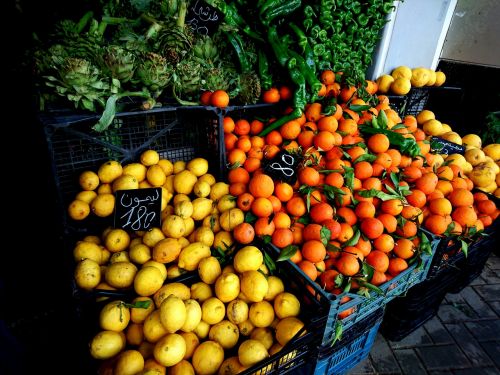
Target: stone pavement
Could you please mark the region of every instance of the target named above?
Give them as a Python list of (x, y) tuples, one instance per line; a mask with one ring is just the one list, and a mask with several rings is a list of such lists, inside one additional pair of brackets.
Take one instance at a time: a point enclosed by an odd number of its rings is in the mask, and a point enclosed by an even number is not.
[(500, 375), (500, 258), (492, 253), (482, 274), (458, 294), (447, 294), (436, 316), (399, 342), (388, 341), (379, 333), (368, 358), (357, 365), (347, 375), (366, 375), (370, 374), (391, 375), (401, 374), (408, 375)]

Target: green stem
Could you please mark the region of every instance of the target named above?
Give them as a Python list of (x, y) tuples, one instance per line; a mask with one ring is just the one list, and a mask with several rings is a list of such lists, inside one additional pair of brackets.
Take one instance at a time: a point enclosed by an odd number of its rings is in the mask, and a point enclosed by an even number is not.
[(86, 12), (84, 15), (79, 21), (77, 25), (76, 31), (78, 34), (81, 33), (86, 26), (89, 21), (93, 16), (93, 12), (91, 11)]

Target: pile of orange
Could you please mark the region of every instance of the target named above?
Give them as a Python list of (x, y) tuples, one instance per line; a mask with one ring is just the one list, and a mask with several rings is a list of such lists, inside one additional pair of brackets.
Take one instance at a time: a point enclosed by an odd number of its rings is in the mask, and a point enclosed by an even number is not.
[[(236, 241), (247, 243), (255, 236), (269, 236), (271, 242), (287, 254), (311, 279), (316, 281), (329, 292), (339, 293), (338, 274), (351, 278), (351, 287), (356, 288), (361, 280), (378, 286), (408, 268), (410, 260), (417, 256), (420, 243), (418, 228), (422, 224), (434, 234), (442, 234), (454, 227), (453, 232), (462, 233), (464, 228), (476, 227), (479, 231), (490, 225), (500, 212), (484, 193), (471, 193), (473, 184), (456, 165), (440, 166), (440, 159), (430, 152), (430, 145), (423, 130), (419, 128), (415, 117), (409, 116), (401, 119), (397, 112), (390, 108), (388, 97), (380, 95), (368, 103), (357, 97), (358, 90), (354, 87), (343, 87), (335, 82), (335, 73), (327, 71), (322, 73), (321, 79), (329, 89), (328, 94), (337, 98), (336, 112), (325, 116), (320, 102), (308, 104), (301, 118), (290, 121), (263, 137), (258, 135), (273, 119), (265, 123), (259, 120), (224, 118), (225, 145), (229, 167), (228, 177), (230, 193), (236, 197), (237, 207), (257, 218), (251, 222), (254, 231), (244, 230), (233, 233)], [(381, 134), (363, 136), (358, 127), (378, 115), (382, 110), (386, 113), (388, 128), (418, 142), (422, 156), (413, 158), (402, 154), (390, 144), (388, 136)], [(271, 159), (281, 150), (300, 153), (303, 159), (297, 171), (297, 181), (293, 184), (274, 180), (263, 172), (262, 162)], [(373, 267), (373, 275), (368, 279), (362, 271), (363, 262)], [(367, 110), (355, 112), (350, 105), (366, 106)], [(368, 82), (371, 91), (376, 90), (376, 83)]]

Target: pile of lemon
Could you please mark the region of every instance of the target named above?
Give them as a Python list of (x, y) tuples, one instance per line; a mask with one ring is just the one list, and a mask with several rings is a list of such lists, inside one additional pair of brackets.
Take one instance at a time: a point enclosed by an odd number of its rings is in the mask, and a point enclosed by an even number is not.
[(500, 144), (490, 144), (483, 147), (481, 137), (473, 133), (461, 137), (458, 133), (453, 131), (450, 125), (443, 123), (437, 119), (432, 111), (424, 110), (417, 115), (417, 121), (427, 136), (438, 136), (451, 142), (465, 146), (465, 155), (460, 154), (442, 155), (444, 161), (458, 165), (471, 180), (476, 188), (485, 192), (493, 194), (500, 198)]
[[(246, 246), (236, 253), (233, 263), (222, 268), (217, 259), (210, 256), (203, 258), (198, 265), (198, 275), (201, 280), (190, 285), (172, 281), (158, 288), (150, 286), (156, 282), (156, 277), (146, 276), (136, 281), (136, 289), (144, 292), (129, 304), (119, 300), (106, 303), (100, 313), (99, 324), (101, 329), (90, 342), (90, 354), (97, 359), (104, 360), (100, 369), (104, 373), (123, 374), (154, 373), (185, 374), (236, 374), (278, 352), (305, 326), (299, 318), (301, 304), (295, 295), (285, 291), (284, 283), (279, 277), (270, 275), (261, 251), (253, 246)], [(297, 354), (292, 350), (281, 361), (292, 359)], [(153, 265), (141, 268), (146, 272)]]
[(446, 79), (446, 75), (441, 71), (434, 71), (434, 70), (421, 67), (411, 69), (407, 66), (400, 66), (392, 70), (390, 75), (386, 74), (381, 76), (376, 80), (378, 87), (378, 93), (385, 94), (390, 92), (396, 95), (406, 95), (412, 87), (437, 86), (443, 85)]

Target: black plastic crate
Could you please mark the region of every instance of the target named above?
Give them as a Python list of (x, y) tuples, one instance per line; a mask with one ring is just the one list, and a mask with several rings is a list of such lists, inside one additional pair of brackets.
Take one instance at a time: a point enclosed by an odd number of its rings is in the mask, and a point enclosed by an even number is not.
[(147, 149), (153, 149), (159, 152), (162, 157), (175, 161), (182, 160), (187, 161), (195, 157), (204, 157), (209, 161), (210, 171), (220, 180), (224, 173), (220, 166), (224, 164), (224, 156), (220, 147), (223, 142), (223, 132), (221, 126), (221, 113), (212, 107), (195, 107), (169, 107), (143, 111), (118, 113), (109, 128), (103, 132), (95, 132), (92, 127), (98, 119), (98, 115), (81, 115), (68, 111), (58, 111), (42, 113), (39, 118), (44, 129), (59, 201), (62, 206), (64, 218), (66, 213), (66, 207), (79, 190), (78, 178), (81, 172), (88, 170), (96, 171), (101, 164), (109, 160), (116, 160), (124, 164), (138, 161), (141, 153)]
[(438, 119), (443, 122), (454, 124), (459, 115), (459, 111), (455, 110), (459, 106), (463, 99), (463, 90), (459, 87), (446, 86), (436, 87), (424, 87), (419, 88), (413, 87), (408, 94), (405, 109), (405, 115), (411, 115), (415, 116), (420, 112), (425, 109), (433, 111)]
[(403, 118), (406, 112), (406, 109), (408, 100), (408, 96), (404, 95), (386, 95), (389, 99), (389, 104), (392, 109), (398, 112), (399, 116)]

